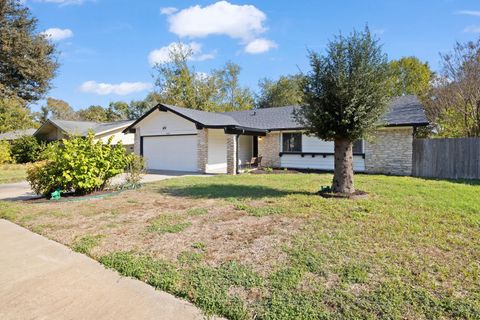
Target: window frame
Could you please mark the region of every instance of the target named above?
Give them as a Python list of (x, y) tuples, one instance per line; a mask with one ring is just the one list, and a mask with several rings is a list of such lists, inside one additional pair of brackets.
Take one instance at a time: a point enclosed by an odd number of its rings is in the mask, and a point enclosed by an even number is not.
[[(283, 154), (284, 153), (302, 153), (303, 151), (303, 133), (301, 132), (282, 132), (282, 143), (281, 145)], [(290, 138), (295, 135), (298, 135), (299, 137), (299, 150), (287, 150), (285, 149), (286, 143), (285, 135), (290, 135)]]

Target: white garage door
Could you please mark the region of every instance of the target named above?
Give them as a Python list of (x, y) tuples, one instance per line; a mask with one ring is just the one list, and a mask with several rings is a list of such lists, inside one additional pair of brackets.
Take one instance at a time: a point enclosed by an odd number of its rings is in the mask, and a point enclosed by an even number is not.
[(197, 171), (197, 135), (181, 135), (177, 136), (165, 136), (143, 137), (143, 155), (146, 161), (147, 169), (156, 170), (196, 171)]

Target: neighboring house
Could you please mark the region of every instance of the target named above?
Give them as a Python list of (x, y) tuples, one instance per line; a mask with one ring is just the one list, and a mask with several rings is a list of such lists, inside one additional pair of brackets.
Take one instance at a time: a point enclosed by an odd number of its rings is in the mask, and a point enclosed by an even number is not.
[(134, 135), (129, 133), (123, 133), (123, 130), (132, 124), (132, 120), (119, 121), (106, 123), (101, 123), (85, 121), (80, 121), (58, 120), (48, 119), (34, 134), (34, 136), (43, 141), (54, 141), (69, 137), (70, 136), (86, 136), (90, 130), (94, 133), (95, 140), (101, 140), (105, 143), (107, 143), (110, 137), (113, 137), (111, 143), (116, 144), (121, 141), (129, 152), (133, 152), (134, 139)]
[(35, 133), (37, 129), (32, 128), (30, 129), (26, 129), (16, 130), (0, 134), (0, 140), (12, 141), (20, 138), (24, 136), (31, 136)]
[[(304, 133), (305, 128), (294, 119), (293, 112), (299, 106), (292, 106), (223, 113), (208, 112), (160, 104), (149, 111), (123, 132), (135, 133), (135, 152), (145, 157), (148, 170), (171, 170), (234, 174), (254, 157), (262, 157), (261, 165), (274, 167), (330, 170), (334, 170), (334, 142), (324, 141)], [(354, 145), (354, 171), (406, 175), (411, 175), (413, 134), (416, 127), (428, 125), (423, 107), (415, 96), (403, 96), (392, 99), (388, 111), (382, 119), (382, 124), (372, 141), (357, 141)]]

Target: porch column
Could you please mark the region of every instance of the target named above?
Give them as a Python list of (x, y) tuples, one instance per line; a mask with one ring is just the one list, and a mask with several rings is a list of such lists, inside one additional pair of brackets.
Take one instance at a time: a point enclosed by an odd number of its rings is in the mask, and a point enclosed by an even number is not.
[(227, 174), (235, 175), (237, 174), (238, 154), (237, 156), (238, 150), (238, 135), (228, 134), (227, 137)]
[(199, 172), (206, 173), (207, 169), (208, 159), (208, 129), (199, 129), (197, 133), (197, 168)]

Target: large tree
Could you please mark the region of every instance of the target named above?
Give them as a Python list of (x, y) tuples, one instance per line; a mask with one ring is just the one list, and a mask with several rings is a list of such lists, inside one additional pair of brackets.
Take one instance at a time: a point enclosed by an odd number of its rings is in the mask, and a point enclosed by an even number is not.
[(79, 119), (85, 121), (103, 122), (107, 122), (111, 119), (109, 119), (107, 110), (102, 107), (103, 106), (96, 105), (92, 105), (85, 109), (84, 109), (77, 111), (77, 115)]
[(422, 99), (425, 99), (429, 92), (434, 74), (427, 63), (423, 63), (417, 57), (404, 57), (398, 60), (393, 60), (389, 62), (390, 78), (391, 84), (391, 96), (411, 95), (415, 95)]
[(19, 129), (24, 129), (33, 128), (39, 125), (33, 121), (33, 117), (29, 109), (25, 107), (24, 103), (18, 99), (10, 98), (0, 98), (0, 133), (2, 133)]
[(5, 97), (22, 99), (26, 102), (30, 102), (38, 100), (43, 97), (50, 87), (50, 82), (53, 77), (58, 66), (55, 56), (55, 46), (47, 40), (44, 35), (37, 32), (37, 20), (30, 15), (30, 10), (21, 3), (24, 1), (12, 0), (2, 0), (0, 3), (0, 96)]
[(38, 117), (40, 122), (44, 122), (50, 118), (64, 120), (79, 120), (79, 116), (72, 108), (68, 103), (60, 99), (48, 98), (46, 105), (41, 107), (40, 113)]
[(363, 138), (375, 129), (388, 104), (388, 67), (387, 58), (378, 42), (366, 27), (362, 32), (355, 31), (347, 36), (339, 35), (329, 42), (325, 56), (311, 51), (309, 57), (312, 70), (307, 74), (304, 88), (305, 98), (304, 105), (297, 114), (297, 119), (306, 126), (308, 133), (324, 140), (334, 141), (334, 176), (331, 190), (336, 193), (350, 194), (355, 192), (353, 177), (353, 142)]
[(426, 101), (427, 113), (430, 118), (435, 122), (437, 134), (443, 137), (480, 137), (480, 39), (478, 40), (465, 43), (456, 43), (453, 51), (447, 54), (441, 55), (442, 67), (440, 74), (435, 80), (435, 84), (432, 90), (430, 99)]
[(300, 105), (303, 99), (303, 83), (304, 79), (303, 75), (298, 74), (294, 75), (280, 76), (276, 81), (266, 78), (260, 80), (259, 85), (260, 91), (256, 99), (256, 105), (260, 108), (265, 108), (278, 107), (292, 105)]
[(156, 92), (155, 97), (158, 102), (189, 108), (208, 111), (228, 111), (250, 109), (253, 105), (253, 96), (250, 91), (239, 84), (239, 79), (240, 67), (233, 63), (228, 63), (221, 69), (212, 70), (207, 73), (197, 72), (195, 68), (188, 63), (193, 55), (193, 51), (187, 46), (179, 44), (171, 48), (169, 55), (169, 61), (155, 65), (156, 75), (156, 84), (159, 90)]

